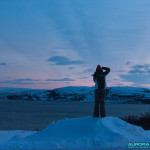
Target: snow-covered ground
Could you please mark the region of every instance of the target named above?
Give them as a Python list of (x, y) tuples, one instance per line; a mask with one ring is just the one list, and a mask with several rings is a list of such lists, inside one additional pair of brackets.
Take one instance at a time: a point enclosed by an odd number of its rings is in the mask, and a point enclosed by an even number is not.
[(146, 142), (150, 143), (150, 131), (146, 131), (142, 128), (138, 126), (132, 125), (116, 117), (109, 116), (104, 118), (99, 118), (87, 117), (66, 119), (53, 122), (44, 129), (40, 131), (34, 132), (36, 131), (0, 131), (0, 148), (3, 149), (47, 149), (68, 148), (66, 149), (75, 148), (117, 148), (121, 147), (128, 148), (128, 143), (135, 142), (142, 142), (146, 143)]
[[(78, 86), (80, 87), (67, 87), (59, 88), (51, 90), (46, 90), (28, 89), (24, 89), (4, 88), (0, 88), (0, 99), (19, 100), (33, 100), (60, 101), (75, 101), (86, 102), (90, 102), (94, 101), (94, 87), (84, 87)], [(109, 92), (107, 95), (107, 99), (106, 102), (119, 103), (141, 103), (150, 104), (150, 89), (146, 88), (126, 87), (110, 87), (108, 88)]]

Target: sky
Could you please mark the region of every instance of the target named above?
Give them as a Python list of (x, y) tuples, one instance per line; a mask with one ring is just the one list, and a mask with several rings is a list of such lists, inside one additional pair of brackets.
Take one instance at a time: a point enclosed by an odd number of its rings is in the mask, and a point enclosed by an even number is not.
[(16, 87), (23, 88), (46, 89), (50, 89), (68, 86), (93, 86), (94, 84), (91, 76), (94, 72), (98, 64), (105, 67), (109, 67), (111, 71), (107, 77), (107, 87), (118, 86), (123, 86), (146, 87), (150, 88), (150, 33), (150, 1), (148, 0), (96, 0), (23, 0), (0, 0), (0, 87)]

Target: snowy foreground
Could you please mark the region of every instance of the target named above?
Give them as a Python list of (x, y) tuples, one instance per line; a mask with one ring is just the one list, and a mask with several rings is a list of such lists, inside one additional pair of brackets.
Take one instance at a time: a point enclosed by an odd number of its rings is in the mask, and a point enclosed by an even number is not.
[(51, 124), (41, 131), (22, 131), (18, 130), (14, 131), (0, 131), (0, 148), (3, 149), (38, 149), (69, 148), (67, 149), (74, 148), (110, 148), (122, 147), (127, 148), (129, 142), (150, 142), (150, 131), (146, 131), (142, 128), (128, 123), (116, 117), (109, 116), (104, 118), (95, 118), (89, 117), (66, 119), (51, 123)]

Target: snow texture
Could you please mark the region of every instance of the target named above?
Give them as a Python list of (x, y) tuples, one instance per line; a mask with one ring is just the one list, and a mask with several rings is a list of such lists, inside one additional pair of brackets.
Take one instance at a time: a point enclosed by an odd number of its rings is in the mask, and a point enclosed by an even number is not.
[[(89, 102), (93, 102), (94, 100), (94, 87), (88, 87), (80, 86), (78, 87), (67, 87), (59, 88), (51, 90), (43, 90), (29, 89), (25, 89), (5, 88), (0, 88), (0, 99), (17, 100), (33, 100), (60, 101), (72, 101)], [(150, 104), (150, 89), (146, 88), (126, 87), (109, 87), (109, 92), (107, 95), (107, 97), (106, 102), (119, 103), (141, 103)]]
[(66, 149), (77, 148), (127, 148), (129, 142), (150, 142), (150, 131), (146, 131), (142, 128), (138, 126), (132, 125), (116, 117), (108, 116), (109, 117), (101, 118), (86, 117), (80, 118), (75, 118), (60, 120), (56, 122), (53, 122), (44, 129), (40, 131), (35, 132), (31, 131), (0, 131), (0, 137), (5, 137), (0, 139), (0, 145), (1, 149), (55, 149), (62, 148)]

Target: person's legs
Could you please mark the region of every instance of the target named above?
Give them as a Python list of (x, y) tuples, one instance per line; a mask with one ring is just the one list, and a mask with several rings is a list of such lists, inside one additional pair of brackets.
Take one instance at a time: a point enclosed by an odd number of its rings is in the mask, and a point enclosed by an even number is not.
[(101, 117), (106, 117), (105, 106), (106, 90), (101, 90), (100, 95), (100, 113)]
[(100, 94), (99, 96), (99, 90), (95, 90), (95, 101), (94, 112), (93, 117), (99, 117), (99, 100), (100, 96), (99, 98)]

